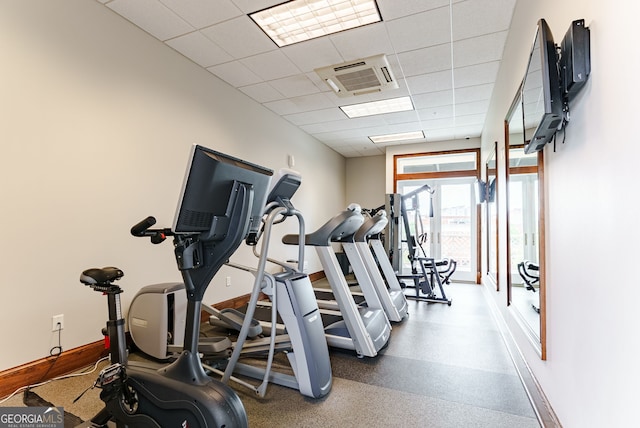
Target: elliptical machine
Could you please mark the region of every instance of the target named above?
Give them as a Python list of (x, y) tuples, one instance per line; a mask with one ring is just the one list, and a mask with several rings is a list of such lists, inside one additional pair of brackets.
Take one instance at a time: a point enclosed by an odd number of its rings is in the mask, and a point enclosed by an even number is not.
[[(291, 170), (280, 170), (269, 194), (264, 212), (263, 226), (259, 233), (249, 235), (246, 241), (258, 259), (258, 265), (256, 269), (228, 262), (228, 266), (252, 273), (255, 277), (253, 288), (245, 314), (232, 309), (216, 310), (210, 307), (210, 324), (238, 330), (239, 334), (230, 357), (224, 364), (224, 373), (205, 365), (205, 367), (222, 375), (222, 382), (233, 380), (254, 390), (260, 397), (264, 397), (269, 382), (299, 390), (301, 394), (313, 398), (321, 398), (330, 392), (332, 384), (332, 373), (328, 348), (320, 313), (309, 277), (303, 272), (304, 258), (304, 245), (299, 246), (297, 266), (268, 257), (273, 225), (284, 222), (289, 217), (297, 217), (300, 234), (300, 244), (304, 243), (304, 218), (290, 200), (301, 184), (301, 175)], [(246, 338), (254, 335), (249, 333), (255, 326), (262, 328), (263, 324), (253, 318), (262, 292), (269, 297), (272, 321), (263, 323), (269, 330), (270, 337), (249, 342)], [(267, 361), (265, 368), (259, 368), (240, 362), (241, 355), (263, 347), (267, 349)], [(273, 357), (276, 350), (284, 350), (294, 375), (272, 370)], [(256, 387), (233, 376), (234, 373), (262, 379), (262, 383)], [(283, 269), (281, 273), (271, 274), (266, 272), (267, 261)], [(257, 252), (257, 243), (261, 241), (261, 251)], [(277, 324), (277, 317), (281, 318), (281, 324)]]
[[(219, 310), (207, 305), (202, 306), (203, 311), (210, 313), (209, 324), (239, 333), (234, 343), (226, 336), (200, 337), (198, 348), (205, 370), (221, 377), (223, 384), (231, 380), (252, 390), (260, 397), (265, 396), (268, 383), (274, 383), (299, 390), (305, 396), (318, 399), (329, 393), (332, 383), (330, 359), (321, 319), (309, 277), (303, 273), (304, 245), (299, 246), (297, 265), (269, 258), (269, 251), (273, 227), (292, 217), (298, 218), (298, 226), (304, 238), (304, 217), (292, 204), (291, 199), (301, 184), (303, 178), (292, 170), (280, 170), (273, 179), (264, 212), (262, 229), (257, 234), (250, 233), (245, 241), (252, 248), (259, 265), (254, 268), (228, 261), (225, 265), (254, 275), (253, 290), (245, 312), (230, 308)], [(186, 309), (183, 283), (163, 283), (143, 287), (133, 299), (129, 308), (128, 321), (131, 338), (140, 351), (159, 359), (171, 358), (178, 344), (182, 345), (183, 338), (179, 326), (184, 324)], [(284, 352), (292, 369), (293, 375), (271, 368), (275, 352)], [(257, 306), (265, 306), (268, 302), (259, 302), (262, 293), (269, 297), (270, 322), (253, 318)], [(258, 367), (240, 361), (244, 357), (266, 357), (266, 365)], [(273, 274), (266, 272), (267, 263), (275, 264), (284, 271)], [(235, 376), (237, 374), (261, 380), (258, 386)], [(258, 253), (258, 243), (262, 249)]]
[(134, 226), (130, 232), (135, 236), (150, 237), (152, 243), (161, 243), (169, 236), (173, 236), (175, 258), (184, 281), (188, 300), (183, 351), (173, 363), (158, 370), (128, 365), (120, 298), (121, 288), (113, 283), (123, 276), (122, 270), (112, 267), (85, 270), (80, 277), (81, 282), (108, 296), (109, 318), (107, 324), (112, 364), (100, 372), (96, 385), (103, 390), (100, 395), (106, 406), (83, 427), (104, 427), (115, 424), (118, 428), (135, 427), (247, 427), (248, 423), (246, 412), (240, 399), (232, 389), (208, 376), (201, 365), (197, 352), (201, 303), (208, 284), (227, 259), (238, 247), (247, 234), (260, 226), (260, 220), (272, 171), (194, 144), (173, 229), (150, 229), (157, 222), (150, 216)]

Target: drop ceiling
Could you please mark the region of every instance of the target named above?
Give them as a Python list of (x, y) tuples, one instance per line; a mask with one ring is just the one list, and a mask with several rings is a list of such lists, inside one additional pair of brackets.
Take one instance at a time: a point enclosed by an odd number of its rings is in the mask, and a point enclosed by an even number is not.
[[(280, 48), (249, 18), (248, 14), (284, 2), (275, 0), (97, 0), (107, 7), (264, 106), (346, 157), (381, 155), (391, 143), (375, 144), (368, 137), (423, 130), (425, 138), (414, 142), (446, 141), (480, 136), (500, 63), (516, 0), (376, 0), (383, 22), (376, 23)], [(400, 88), (384, 92), (340, 98), (315, 74), (314, 69), (373, 56), (385, 54)], [(415, 110), (348, 119), (339, 106), (409, 95)]]

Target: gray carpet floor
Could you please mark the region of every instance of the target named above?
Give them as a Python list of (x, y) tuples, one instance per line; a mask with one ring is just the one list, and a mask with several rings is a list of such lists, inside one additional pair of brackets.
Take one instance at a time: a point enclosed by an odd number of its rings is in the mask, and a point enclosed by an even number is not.
[[(245, 388), (232, 384), (245, 405), (251, 427), (454, 427), (527, 428), (540, 426), (492, 316), (480, 285), (454, 283), (447, 286), (447, 295), (454, 300), (452, 306), (409, 300), (410, 317), (401, 323), (394, 324), (389, 345), (375, 358), (358, 359), (353, 352), (332, 350), (333, 387), (329, 395), (321, 399), (310, 399), (293, 390), (270, 384), (265, 398), (259, 398)], [(74, 399), (94, 382), (96, 374), (56, 381), (32, 390), (42, 398), (85, 420), (90, 419), (101, 407), (97, 389), (90, 390), (74, 404)], [(16, 396), (1, 406), (22, 405), (22, 397)]]

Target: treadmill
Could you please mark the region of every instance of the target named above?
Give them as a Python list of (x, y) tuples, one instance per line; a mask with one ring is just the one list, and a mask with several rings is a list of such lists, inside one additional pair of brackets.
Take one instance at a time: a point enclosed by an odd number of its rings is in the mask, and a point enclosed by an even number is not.
[[(338, 311), (321, 311), (340, 318), (324, 327), (325, 336), (329, 346), (343, 349), (354, 350), (358, 357), (375, 357), (381, 349), (387, 345), (390, 335), (391, 325), (374, 290), (370, 287), (361, 287), (366, 299), (366, 306), (356, 304), (352, 295), (332, 246), (331, 242), (341, 242), (349, 247), (351, 258), (355, 259), (360, 257), (354, 247), (348, 244), (354, 242), (355, 233), (359, 230), (364, 221), (360, 206), (352, 203), (347, 209), (339, 213), (314, 232), (304, 236), (304, 244), (315, 248), (322, 265), (337, 304)], [(287, 235), (283, 237), (283, 243), (294, 245), (299, 244), (300, 239), (299, 235)], [(364, 266), (360, 260), (359, 265)]]
[[(358, 230), (350, 237), (343, 236), (340, 241), (346, 256), (355, 276), (356, 282), (349, 282), (350, 286), (358, 285), (362, 291), (350, 290), (357, 305), (369, 305), (371, 297), (367, 300), (367, 293), (373, 293), (377, 296), (376, 305), (378, 301), (390, 322), (401, 322), (408, 314), (408, 303), (403, 291), (395, 275), (388, 288), (378, 266), (378, 262), (370, 249), (368, 241), (370, 237), (380, 234), (388, 224), (385, 211), (380, 211), (373, 216), (365, 215), (364, 221)], [(320, 309), (339, 309), (337, 303), (333, 298), (332, 292), (327, 289), (314, 288)]]
[[(375, 215), (367, 217), (363, 224), (354, 236), (354, 243), (347, 246), (354, 246), (378, 295), (389, 320), (393, 322), (400, 322), (408, 316), (408, 305), (407, 300), (381, 244), (379, 236), (387, 225), (388, 221), (385, 211), (378, 211)], [(383, 279), (381, 268), (385, 275)], [(376, 247), (375, 257), (373, 252)], [(346, 247), (345, 252), (349, 255)]]

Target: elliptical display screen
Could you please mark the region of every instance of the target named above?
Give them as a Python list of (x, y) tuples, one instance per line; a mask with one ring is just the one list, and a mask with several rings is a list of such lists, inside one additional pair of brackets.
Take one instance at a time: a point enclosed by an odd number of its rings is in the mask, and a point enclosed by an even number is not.
[(225, 234), (225, 223), (228, 219), (231, 197), (236, 182), (250, 184), (253, 190), (253, 199), (250, 222), (247, 232), (259, 230), (262, 216), (266, 201), (267, 191), (273, 171), (269, 169), (195, 144), (192, 149), (175, 216), (173, 227), (175, 233), (186, 234), (201, 233), (201, 239), (215, 239)]

